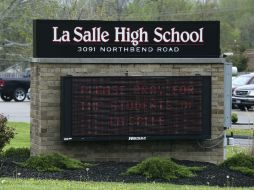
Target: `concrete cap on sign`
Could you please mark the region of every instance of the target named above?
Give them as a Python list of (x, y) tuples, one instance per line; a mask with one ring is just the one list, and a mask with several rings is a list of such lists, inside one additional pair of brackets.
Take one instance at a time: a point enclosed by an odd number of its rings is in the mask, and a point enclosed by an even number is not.
[(224, 58), (32, 58), (31, 62), (34, 63), (56, 63), (54, 64), (61, 63), (78, 63), (85, 64), (96, 63), (100, 64), (104, 63), (111, 64), (151, 64), (155, 63), (162, 64), (177, 64), (175, 63), (184, 64), (219, 64), (217, 63), (225, 64), (226, 62)]

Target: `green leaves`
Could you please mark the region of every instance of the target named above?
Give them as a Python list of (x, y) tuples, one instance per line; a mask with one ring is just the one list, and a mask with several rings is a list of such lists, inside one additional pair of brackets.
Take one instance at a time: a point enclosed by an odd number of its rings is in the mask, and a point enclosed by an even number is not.
[(254, 157), (249, 156), (243, 153), (239, 153), (223, 162), (221, 165), (221, 166), (226, 167), (234, 171), (240, 172), (244, 174), (253, 176), (254, 174)]
[(153, 178), (153, 179), (157, 178), (169, 180), (179, 178), (190, 177), (194, 176), (194, 172), (199, 171), (200, 171), (204, 168), (198, 167), (188, 167), (180, 165), (177, 164), (170, 159), (168, 159), (157, 157), (153, 157), (145, 160), (135, 166), (132, 167), (128, 169), (126, 173), (129, 174), (136, 174), (145, 176), (147, 178)]
[[(223, 52), (233, 52), (237, 54), (234, 50), (234, 45), (242, 45), (248, 48), (254, 48), (254, 13), (253, 15), (254, 4), (254, 0), (231, 0), (209, 1), (179, 0), (102, 0), (98, 1), (92, 0), (74, 0), (70, 1), (50, 0), (34, 0), (24, 1), (18, 0), (14, 1), (6, 0), (0, 0), (0, 47), (3, 48), (0, 52), (0, 70), (17, 63), (25, 65), (29, 63), (29, 58), (32, 57), (32, 19), (53, 19), (104, 20), (129, 20), (152, 21), (206, 20), (219, 20), (221, 23), (221, 48)], [(236, 55), (232, 60), (235, 66), (239, 66), (239, 72), (246, 69), (247, 61), (243, 55)], [(12, 46), (8, 47), (3, 45), (4, 39), (23, 44), (29, 44), (29, 47), (22, 47)]]
[(0, 151), (1, 153), (5, 145), (9, 143), (12, 138), (14, 138), (15, 132), (14, 128), (8, 126), (7, 123), (7, 118), (3, 115), (0, 114)]
[(18, 165), (22, 167), (30, 168), (35, 169), (38, 171), (45, 172), (57, 172), (63, 170), (61, 169), (66, 169), (73, 170), (80, 169), (93, 166), (90, 164), (86, 164), (74, 159), (72, 159), (68, 157), (61, 154), (55, 153), (51, 154), (44, 154), (30, 157), (29, 159), (24, 162), (20, 163), (15, 163)]

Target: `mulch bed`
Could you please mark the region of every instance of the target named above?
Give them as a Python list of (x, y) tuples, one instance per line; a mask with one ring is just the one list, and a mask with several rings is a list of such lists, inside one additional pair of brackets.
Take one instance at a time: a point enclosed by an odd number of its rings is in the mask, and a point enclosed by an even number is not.
[(137, 175), (121, 175), (129, 168), (137, 163), (117, 162), (99, 162), (94, 166), (88, 169), (76, 170), (64, 170), (60, 172), (38, 172), (35, 170), (24, 168), (19, 167), (12, 162), (15, 161), (21, 161), (21, 160), (10, 158), (6, 160), (0, 169), (0, 177), (26, 178), (43, 179), (59, 179), (66, 180), (85, 181), (108, 182), (124, 182), (128, 183), (145, 182), (153, 182), (168, 183), (184, 185), (200, 185), (241, 187), (254, 186), (254, 177), (245, 175), (240, 173), (229, 170), (229, 169), (220, 167), (214, 164), (202, 162), (185, 161), (181, 161), (175, 160), (177, 163), (188, 166), (204, 166), (206, 167), (203, 171), (197, 172), (195, 177), (177, 179), (168, 181), (160, 179), (146, 179), (145, 177)]

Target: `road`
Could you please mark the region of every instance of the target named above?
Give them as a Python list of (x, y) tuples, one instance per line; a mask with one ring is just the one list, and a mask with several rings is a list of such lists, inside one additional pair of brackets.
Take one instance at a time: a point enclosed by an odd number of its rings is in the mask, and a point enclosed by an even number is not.
[(234, 141), (234, 145), (244, 147), (251, 147), (253, 144), (253, 140), (251, 139), (239, 139), (235, 138)]
[(234, 109), (231, 111), (237, 113), (238, 117), (238, 123), (253, 123), (254, 121), (254, 111), (253, 109), (248, 111), (241, 111), (238, 109)]
[(0, 113), (5, 115), (6, 117), (7, 115), (8, 120), (11, 121), (26, 122), (30, 122), (30, 103), (29, 101), (19, 102), (13, 102), (15, 101), (7, 102), (3, 102), (1, 99), (0, 102)]
[[(0, 113), (2, 113), (7, 116), (10, 121), (15, 121), (30, 122), (30, 103), (29, 101), (19, 102), (13, 102), (15, 101), (7, 102), (3, 102), (0, 97)], [(246, 111), (241, 111), (237, 109), (234, 109), (231, 111), (237, 113), (238, 117), (238, 123), (253, 123), (254, 121), (254, 110)]]

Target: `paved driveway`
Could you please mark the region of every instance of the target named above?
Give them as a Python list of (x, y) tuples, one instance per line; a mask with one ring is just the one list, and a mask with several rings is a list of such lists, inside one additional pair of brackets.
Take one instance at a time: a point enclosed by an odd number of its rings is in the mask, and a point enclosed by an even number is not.
[(236, 146), (247, 147), (251, 147), (253, 144), (253, 139), (239, 139), (235, 138), (234, 141), (234, 145)]
[[(29, 101), (19, 102), (13, 102), (15, 101), (7, 102), (3, 102), (0, 97), (0, 113), (2, 113), (8, 117), (10, 121), (15, 121), (30, 122), (30, 103)], [(254, 110), (248, 111), (242, 111), (235, 109), (231, 111), (234, 112), (236, 112), (238, 116), (238, 122), (243, 123), (253, 122), (254, 120)]]
[(254, 111), (253, 109), (248, 111), (241, 111), (238, 109), (234, 109), (231, 111), (237, 113), (238, 117), (238, 122), (241, 123), (253, 123), (254, 121)]
[(8, 120), (11, 121), (26, 122), (30, 122), (30, 101), (18, 102), (10, 101), (12, 102), (3, 102), (1, 99), (0, 102), (0, 113), (5, 115), (6, 117), (7, 115)]

